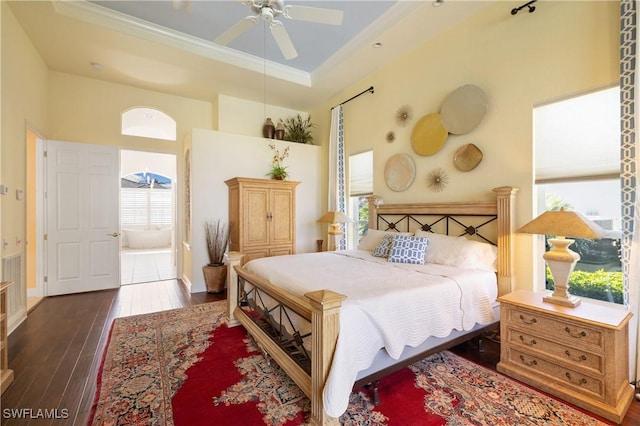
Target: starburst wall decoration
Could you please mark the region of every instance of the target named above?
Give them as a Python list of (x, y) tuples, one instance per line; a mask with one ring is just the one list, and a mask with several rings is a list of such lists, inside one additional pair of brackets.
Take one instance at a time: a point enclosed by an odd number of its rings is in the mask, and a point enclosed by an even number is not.
[(427, 177), (427, 183), (429, 187), (432, 191), (439, 192), (443, 191), (449, 183), (449, 177), (447, 173), (444, 169), (440, 168), (436, 168), (430, 172)]
[(403, 105), (397, 111), (395, 116), (397, 124), (403, 127), (405, 127), (409, 121), (411, 121), (413, 115), (411, 107), (407, 105)]
[(395, 138), (395, 133), (393, 131), (389, 131), (386, 135), (386, 141), (390, 143), (394, 142)]

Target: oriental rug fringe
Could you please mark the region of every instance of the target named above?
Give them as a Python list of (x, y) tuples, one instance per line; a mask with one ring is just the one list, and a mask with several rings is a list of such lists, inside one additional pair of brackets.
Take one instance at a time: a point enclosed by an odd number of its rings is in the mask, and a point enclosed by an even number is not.
[[(89, 425), (169, 425), (186, 426), (209, 425), (303, 425), (309, 413), (310, 402), (295, 384), (272, 362), (266, 360), (242, 327), (228, 328), (224, 323), (227, 302), (221, 301), (168, 311), (115, 319), (98, 377), (98, 387)], [(377, 406), (371, 405), (367, 389), (358, 389), (352, 393), (348, 410), (339, 420), (343, 425), (493, 425), (601, 425), (606, 424), (566, 404), (529, 388), (494, 371), (482, 367), (444, 350), (380, 380), (381, 403)]]

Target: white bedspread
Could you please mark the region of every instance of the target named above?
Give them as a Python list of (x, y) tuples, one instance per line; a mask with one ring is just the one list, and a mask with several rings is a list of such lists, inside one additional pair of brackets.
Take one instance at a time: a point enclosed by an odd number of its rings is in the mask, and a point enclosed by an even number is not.
[(331, 417), (339, 417), (347, 408), (349, 397), (358, 372), (370, 366), (377, 352), (383, 347), (395, 359), (399, 358), (405, 346), (417, 346), (430, 336), (445, 337), (453, 330), (470, 330), (476, 323), (485, 324), (494, 321), (492, 306), (497, 296), (496, 275), (492, 272), (468, 270), (435, 264), (417, 265), (388, 263), (386, 259), (373, 257), (369, 251), (353, 250), (340, 252), (324, 252), (262, 258), (246, 263), (245, 268), (300, 296), (313, 290), (328, 289), (347, 296), (341, 307), (339, 336), (331, 368), (323, 393), (324, 409)]

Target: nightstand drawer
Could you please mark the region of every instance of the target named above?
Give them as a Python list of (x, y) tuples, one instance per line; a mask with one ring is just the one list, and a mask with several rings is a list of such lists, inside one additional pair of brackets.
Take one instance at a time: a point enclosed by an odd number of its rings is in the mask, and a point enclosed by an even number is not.
[(577, 323), (569, 321), (558, 321), (558, 318), (547, 316), (536, 312), (523, 309), (516, 310), (508, 309), (508, 319), (510, 326), (539, 335), (546, 336), (553, 336), (558, 341), (563, 342), (572, 347), (587, 348), (602, 352), (604, 339), (602, 330), (589, 328)]
[(600, 374), (604, 374), (604, 360), (602, 356), (583, 351), (575, 347), (565, 345), (531, 334), (515, 329), (509, 327), (507, 337), (509, 344), (528, 347), (527, 351), (536, 352), (546, 358), (554, 357), (576, 369), (583, 371), (585, 369), (593, 373)]
[(547, 376), (551, 380), (559, 382), (566, 388), (573, 388), (574, 390), (583, 394), (590, 394), (595, 397), (604, 398), (604, 385), (602, 381), (592, 377), (550, 362), (542, 357), (513, 348), (509, 348), (508, 355), (508, 362), (515, 364), (519, 367), (541, 375)]

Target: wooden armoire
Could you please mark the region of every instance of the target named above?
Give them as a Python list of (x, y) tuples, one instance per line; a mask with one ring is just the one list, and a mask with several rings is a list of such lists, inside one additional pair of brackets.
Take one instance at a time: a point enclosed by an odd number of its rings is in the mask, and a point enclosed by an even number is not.
[(296, 239), (295, 206), (296, 187), (300, 182), (237, 177), (225, 181), (229, 190), (229, 205), (230, 251), (238, 251), (244, 255), (243, 262), (247, 262), (253, 259), (264, 257), (291, 254), (295, 253)]

